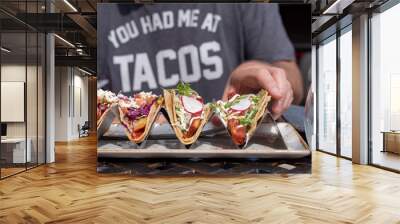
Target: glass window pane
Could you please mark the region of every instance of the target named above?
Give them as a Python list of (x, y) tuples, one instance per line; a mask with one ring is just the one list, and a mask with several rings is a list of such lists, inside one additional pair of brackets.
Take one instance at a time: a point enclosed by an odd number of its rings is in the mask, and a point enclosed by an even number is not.
[(27, 93), (27, 97), (26, 101), (27, 105), (26, 109), (27, 111), (27, 141), (29, 145), (31, 153), (30, 154), (30, 159), (27, 164), (28, 168), (33, 167), (37, 165), (37, 160), (38, 156), (37, 151), (38, 149), (37, 138), (37, 102), (38, 97), (37, 94), (38, 87), (37, 89), (37, 77), (38, 69), (37, 65), (38, 61), (38, 52), (37, 45), (38, 37), (36, 32), (28, 32), (27, 35), (28, 40), (27, 43), (28, 51), (27, 60), (27, 78), (26, 83)]
[[(0, 149), (0, 168), (1, 178), (8, 176), (45, 162), (45, 71), (44, 67), (45, 63), (45, 35), (6, 14), (0, 12), (0, 17), (6, 22), (0, 23), (0, 33), (1, 55), (0, 61), (1, 69), (1, 92), (2, 96), (7, 96), (5, 101), (1, 96), (1, 109), (2, 138)], [(45, 0), (38, 1), (11, 1), (5, 2), (1, 1), (0, 6), (7, 11), (19, 16), (32, 16), (27, 19), (34, 20), (40, 18), (32, 14), (45, 12)], [(30, 21), (35, 24), (39, 21)]]
[[(371, 127), (372, 139), (372, 163), (394, 169), (400, 170), (400, 112), (399, 108), (400, 84), (400, 66), (398, 54), (400, 51), (400, 30), (393, 27), (398, 27), (398, 21), (400, 21), (400, 3), (384, 12), (373, 16), (371, 20), (372, 38), (372, 69), (371, 86), (372, 90), (371, 105), (371, 119), (372, 123)], [(388, 132), (385, 140), (383, 132)]]
[(45, 36), (43, 33), (39, 33), (38, 38), (39, 38), (38, 43), (38, 76), (37, 80), (38, 84), (38, 106), (37, 104), (38, 110), (38, 164), (42, 164), (45, 163), (45, 61), (46, 57), (45, 46)]
[(25, 105), (26, 77), (26, 32), (15, 32), (11, 33), (1, 33), (1, 47), (8, 50), (1, 50), (1, 108), (2, 135), (1, 144), (2, 177), (8, 176), (25, 170), (26, 161), (30, 162), (30, 144), (26, 142), (26, 134)]
[(351, 158), (352, 156), (352, 34), (351, 30), (341, 35), (340, 40), (340, 70), (340, 103), (341, 137), (340, 136), (341, 142), (341, 155)]
[(318, 149), (332, 153), (336, 153), (336, 39), (334, 38), (333, 40), (319, 46), (318, 51), (318, 92), (317, 90), (318, 98), (318, 110), (317, 112), (319, 116), (318, 127)]
[[(26, 99), (26, 107), (27, 119), (26, 123), (27, 127), (27, 143), (30, 145), (27, 149), (31, 151), (27, 166), (29, 168), (37, 166), (38, 162), (38, 58), (38, 34), (35, 30), (27, 28), (27, 69), (26, 92), (27, 90)], [(31, 2), (27, 2), (26, 12), (32, 14), (39, 12), (39, 6), (37, 1), (33, 1)], [(31, 22), (37, 23), (38, 16), (34, 16), (29, 18), (32, 20), (37, 20)]]

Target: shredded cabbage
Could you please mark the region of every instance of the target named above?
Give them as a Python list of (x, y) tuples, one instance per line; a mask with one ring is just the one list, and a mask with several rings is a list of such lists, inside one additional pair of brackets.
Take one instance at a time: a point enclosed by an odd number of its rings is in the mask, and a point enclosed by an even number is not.
[(136, 120), (137, 118), (144, 117), (148, 116), (152, 106), (155, 102), (158, 99), (154, 99), (150, 104), (147, 104), (139, 108), (137, 108), (129, 107), (126, 116), (127, 116), (129, 120)]

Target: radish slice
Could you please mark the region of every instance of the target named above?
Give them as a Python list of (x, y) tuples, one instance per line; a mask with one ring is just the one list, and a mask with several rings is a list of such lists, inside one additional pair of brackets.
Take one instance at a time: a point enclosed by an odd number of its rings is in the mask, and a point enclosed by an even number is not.
[(192, 114), (195, 114), (201, 112), (203, 109), (203, 104), (198, 100), (192, 97), (184, 96), (182, 96), (181, 99), (184, 109), (188, 112)]
[(237, 103), (231, 106), (231, 109), (238, 111), (243, 111), (249, 108), (251, 104), (250, 100), (247, 96), (246, 98), (242, 99)]

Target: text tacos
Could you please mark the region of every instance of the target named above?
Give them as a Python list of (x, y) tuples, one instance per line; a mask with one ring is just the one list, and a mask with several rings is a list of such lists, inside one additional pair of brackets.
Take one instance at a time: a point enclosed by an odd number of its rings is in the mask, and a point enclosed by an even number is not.
[(128, 137), (131, 141), (136, 143), (140, 143), (145, 140), (158, 113), (161, 107), (163, 101), (163, 97), (155, 95), (150, 92), (141, 92), (136, 94), (132, 97), (126, 97), (119, 99), (118, 106), (120, 119), (121, 123), (125, 128), (126, 133)]
[(235, 95), (225, 102), (219, 100), (215, 105), (215, 110), (217, 114), (228, 131), (231, 136), (234, 143), (241, 148), (243, 148), (254, 133), (256, 129), (258, 123), (263, 119), (267, 105), (270, 100), (270, 96), (268, 94), (265, 90), (261, 90), (258, 94)]
[(165, 106), (167, 112), (170, 119), (170, 122), (175, 132), (177, 137), (182, 144), (189, 145), (195, 142), (199, 136), (204, 126), (207, 122), (211, 114), (211, 110), (209, 105), (204, 103), (203, 98), (195, 91), (190, 88), (189, 84), (179, 83), (176, 89), (170, 89), (164, 90)]

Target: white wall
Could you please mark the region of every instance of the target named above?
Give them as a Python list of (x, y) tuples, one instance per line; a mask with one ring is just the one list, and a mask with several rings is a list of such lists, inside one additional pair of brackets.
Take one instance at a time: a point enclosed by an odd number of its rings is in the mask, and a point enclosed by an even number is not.
[(73, 94), (75, 95), (70, 99), (75, 99), (73, 103), (70, 104), (75, 106), (72, 108), (72, 112), (71, 127), (72, 127), (71, 134), (73, 138), (77, 138), (79, 134), (78, 131), (78, 125), (83, 125), (85, 121), (88, 121), (88, 77), (86, 77), (80, 76), (83, 74), (79, 72), (77, 76), (76, 74), (77, 70), (75, 69), (74, 81), (73, 86), (74, 86), (74, 90)]
[(69, 126), (68, 121), (69, 113), (68, 109), (69, 107), (68, 102), (69, 98), (68, 94), (69, 90), (68, 90), (70, 82), (69, 79), (69, 71), (67, 67), (56, 67), (55, 70), (55, 141), (67, 141), (69, 137), (68, 135), (69, 131)]
[(56, 131), (55, 136), (55, 141), (68, 141), (76, 139), (79, 137), (78, 129), (78, 125), (83, 125), (88, 119), (88, 78), (76, 68), (68, 67), (56, 67), (56, 76), (55, 107), (55, 127)]

